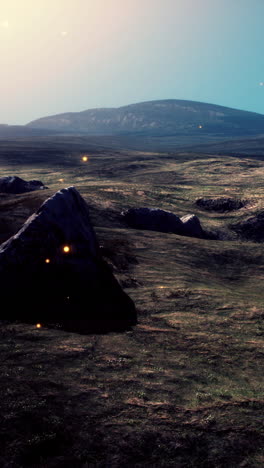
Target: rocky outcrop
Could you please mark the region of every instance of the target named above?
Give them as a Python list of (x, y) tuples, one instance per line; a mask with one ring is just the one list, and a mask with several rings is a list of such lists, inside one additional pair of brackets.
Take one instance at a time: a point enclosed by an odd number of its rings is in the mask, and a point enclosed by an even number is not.
[(94, 231), (90, 221), (88, 206), (74, 186), (60, 191), (46, 201), (35, 214), (30, 217), (18, 233), (0, 246), (0, 279), (2, 304), (8, 304), (2, 311), (2, 318), (44, 323), (55, 322), (71, 330), (84, 332), (95, 331), (99, 332), (126, 328), (136, 323), (136, 314), (133, 302), (125, 293), (113, 275), (107, 264), (102, 260)]
[(199, 219), (194, 215), (187, 215), (181, 218), (170, 212), (161, 209), (139, 208), (131, 208), (122, 212), (123, 218), (127, 225), (136, 229), (142, 229), (168, 233), (170, 232), (175, 234), (196, 237), (205, 237)]
[(230, 228), (234, 231), (241, 237), (245, 239), (257, 242), (264, 242), (264, 211), (263, 211), (241, 222), (234, 224), (230, 225)]
[(4, 177), (0, 178), (0, 193), (19, 194), (29, 192), (37, 190), (42, 190), (48, 188), (46, 187), (45, 187), (41, 181), (33, 180), (28, 182), (16, 176), (6, 176), (8, 177)]
[(238, 199), (229, 198), (225, 198), (224, 197), (220, 198), (200, 198), (195, 201), (196, 205), (203, 209), (207, 210), (208, 211), (225, 212), (237, 210), (245, 206), (246, 202)]

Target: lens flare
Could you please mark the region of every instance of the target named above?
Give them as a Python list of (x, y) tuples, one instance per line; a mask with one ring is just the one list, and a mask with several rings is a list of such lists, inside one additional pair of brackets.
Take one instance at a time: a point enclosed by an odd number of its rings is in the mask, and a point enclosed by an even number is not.
[(50, 263), (50, 259), (48, 257), (46, 260), (45, 258), (45, 263), (48, 264)]
[(82, 159), (83, 162), (87, 162), (88, 161), (88, 157), (87, 156), (83, 156)]
[(43, 326), (39, 323), (37, 323), (36, 325), (36, 329), (37, 327), (38, 329), (42, 327)]
[(9, 21), (7, 20), (2, 21), (0, 22), (0, 26), (5, 29), (8, 29), (9, 27)]
[(70, 248), (68, 245), (65, 245), (63, 248), (63, 252), (65, 253), (69, 253), (71, 249)]

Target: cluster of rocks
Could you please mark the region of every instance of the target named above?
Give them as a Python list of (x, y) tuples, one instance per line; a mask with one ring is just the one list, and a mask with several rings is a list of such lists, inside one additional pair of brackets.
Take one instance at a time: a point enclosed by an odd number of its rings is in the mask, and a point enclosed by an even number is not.
[[(107, 263), (103, 260), (96, 237), (91, 223), (87, 204), (73, 186), (60, 191), (45, 201), (35, 214), (28, 219), (19, 232), (0, 246), (0, 279), (2, 304), (8, 304), (2, 311), (2, 319), (39, 323), (56, 323), (68, 330), (83, 332), (103, 332), (128, 329), (137, 323), (137, 316), (134, 303), (122, 289)], [(170, 233), (199, 238), (211, 238), (203, 229), (197, 216), (192, 214), (180, 217), (167, 210), (142, 208), (129, 208), (122, 212), (123, 221), (132, 228)], [(229, 227), (246, 239), (264, 242), (264, 211), (255, 216)], [(16, 177), (0, 178), (0, 189), (4, 187), (7, 193), (22, 193), (22, 185), (27, 184), (28, 191), (46, 187), (39, 181), (26, 182)], [(239, 209), (242, 202), (238, 200), (226, 199), (207, 199), (206, 209), (224, 210)], [(206, 199), (198, 199), (196, 204), (201, 207)]]
[[(241, 222), (236, 224), (229, 225), (231, 232), (228, 228), (212, 232), (203, 229), (198, 217), (194, 214), (190, 214), (182, 217), (179, 217), (171, 212), (159, 209), (145, 208), (131, 208), (121, 213), (127, 226), (137, 229), (156, 231), (161, 232), (172, 233), (185, 236), (215, 240), (234, 240), (235, 236), (234, 232), (244, 239), (260, 242), (264, 242), (264, 211)], [(246, 204), (240, 200), (226, 199), (207, 199), (211, 211), (215, 205), (215, 211), (227, 211), (233, 209), (238, 209)], [(211, 200), (217, 202), (210, 206)]]
[(200, 198), (195, 201), (196, 205), (203, 209), (208, 210), (206, 211), (227, 212), (237, 210), (245, 206), (246, 202), (238, 199), (229, 198), (225, 198), (224, 197), (220, 198)]
[(136, 310), (133, 302), (123, 290), (113, 275), (108, 265), (102, 259), (96, 237), (90, 221), (88, 206), (74, 186), (60, 191), (50, 198), (46, 200), (39, 210), (28, 219), (20, 231), (0, 246), (0, 273), (1, 295), (2, 304), (7, 304), (6, 308), (2, 308), (2, 319), (15, 320), (37, 323), (57, 323), (69, 330), (81, 332), (120, 330), (126, 329), (137, 322)]
[(126, 224), (130, 227), (137, 229), (151, 230), (154, 231), (170, 233), (193, 237), (204, 238), (205, 234), (202, 228), (199, 220), (197, 216), (192, 214), (181, 217), (181, 218), (171, 212), (159, 209), (143, 208), (131, 208), (121, 213)]
[(0, 178), (0, 192), (2, 193), (13, 194), (18, 194), (39, 190), (47, 189), (47, 187), (45, 187), (41, 181), (35, 180), (28, 181), (28, 182), (16, 176), (6, 176), (8, 177), (4, 177)]

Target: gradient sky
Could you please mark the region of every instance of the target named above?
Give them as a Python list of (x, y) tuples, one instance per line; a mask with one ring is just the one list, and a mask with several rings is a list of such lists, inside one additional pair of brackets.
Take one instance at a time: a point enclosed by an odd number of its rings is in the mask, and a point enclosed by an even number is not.
[(160, 99), (187, 99), (213, 103), (241, 109), (264, 113), (264, 69), (263, 34), (264, 0), (0, 0), (0, 54), (1, 60), (0, 77), (0, 123), (23, 124), (40, 117), (70, 111), (79, 111), (96, 107), (116, 107), (136, 102)]

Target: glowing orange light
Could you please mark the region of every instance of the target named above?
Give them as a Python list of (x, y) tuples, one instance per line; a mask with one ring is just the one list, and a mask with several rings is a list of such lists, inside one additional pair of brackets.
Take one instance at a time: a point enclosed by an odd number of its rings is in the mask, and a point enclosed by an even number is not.
[(83, 162), (87, 162), (88, 161), (88, 157), (87, 156), (83, 156), (82, 159)]
[(42, 327), (43, 326), (39, 323), (37, 323), (36, 325), (36, 329), (37, 327), (38, 329)]
[(70, 247), (67, 245), (66, 244), (63, 248), (63, 252), (65, 253), (69, 253), (70, 251)]
[(46, 264), (49, 264), (50, 263), (50, 259), (48, 257), (45, 261)]
[(60, 181), (58, 182), (64, 182), (64, 179), (62, 178), (58, 180)]

